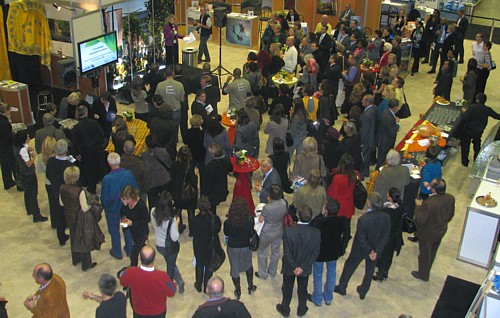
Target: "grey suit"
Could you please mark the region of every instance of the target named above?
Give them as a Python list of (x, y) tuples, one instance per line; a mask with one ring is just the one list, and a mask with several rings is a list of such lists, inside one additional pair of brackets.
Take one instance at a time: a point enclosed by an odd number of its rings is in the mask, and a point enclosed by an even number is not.
[(49, 125), (42, 128), (36, 131), (35, 136), (35, 149), (38, 154), (42, 153), (41, 152), (41, 149), (44, 139), (49, 136), (53, 137), (57, 140), (63, 139), (66, 137), (62, 129), (55, 128), (53, 125)]
[(408, 168), (403, 166), (397, 165), (399, 166), (388, 166), (383, 169), (379, 174), (375, 182), (373, 191), (379, 193), (382, 198), (386, 198), (387, 195), (390, 188), (393, 187), (397, 188), (401, 193), (402, 200), (404, 196), (404, 190), (405, 186), (409, 184), (410, 180), (410, 176)]
[(374, 262), (368, 257), (372, 250), (377, 254), (377, 258), (381, 257), (384, 249), (389, 239), (391, 220), (389, 214), (381, 211), (369, 211), (358, 219), (357, 228), (353, 243), (349, 257), (346, 261), (336, 290), (340, 290), (341, 292), (345, 292), (348, 282), (361, 261), (365, 259), (365, 273), (362, 284), (358, 288), (358, 293), (364, 298), (370, 287), (374, 270), (376, 266), (376, 259)]
[(361, 123), (361, 127), (359, 132), (361, 145), (361, 150), (364, 164), (363, 165), (361, 173), (362, 177), (369, 177), (369, 168), (371, 160), (372, 154), (375, 150), (375, 143), (376, 121), (377, 115), (378, 113), (376, 105), (373, 105), (366, 108), (361, 115), (360, 119)]
[(273, 168), (272, 170), (268, 172), (269, 175), (265, 179), (262, 184), (262, 189), (259, 195), (260, 201), (260, 203), (268, 203), (269, 192), (271, 185), (276, 184), (281, 186), (281, 180), (279, 174), (277, 170)]
[(246, 150), (248, 151), (247, 155), (256, 159), (258, 159), (260, 143), (259, 140), (258, 130), (253, 122), (249, 122), (248, 124), (244, 125), (239, 125), (236, 130), (236, 134), (234, 146), (233, 146), (236, 151), (241, 150)]
[[(273, 277), (276, 275), (280, 251), (280, 245), (283, 234), (283, 228), (282, 221), (287, 209), (287, 205), (285, 200), (281, 199), (276, 201), (272, 201), (264, 206), (262, 211), (262, 215), (264, 218), (264, 224), (260, 236), (259, 248), (257, 252), (258, 256), (258, 276), (265, 279), (269, 275)], [(268, 246), (271, 246), (271, 255), (269, 265), (267, 263)]]
[[(389, 108), (386, 108), (382, 113), (380, 120), (378, 124), (378, 135), (377, 133), (378, 141), (378, 156), (377, 163), (376, 167), (377, 169), (383, 165), (386, 159), (386, 156), (389, 150), (394, 147), (396, 141), (397, 133), (399, 129), (399, 125), (396, 121), (395, 116)], [(384, 195), (384, 192), (379, 194)]]

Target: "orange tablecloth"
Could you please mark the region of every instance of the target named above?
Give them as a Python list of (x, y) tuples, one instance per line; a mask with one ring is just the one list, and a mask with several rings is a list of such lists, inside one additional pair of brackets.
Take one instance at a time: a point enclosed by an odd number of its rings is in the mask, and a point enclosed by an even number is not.
[(228, 132), (229, 142), (231, 146), (232, 146), (235, 140), (236, 127), (237, 123), (236, 120), (233, 120), (228, 117), (226, 112), (222, 114), (222, 124), (228, 127)]
[[(133, 135), (136, 142), (136, 145), (134, 154), (139, 155), (146, 150), (145, 138), (150, 134), (150, 130), (147, 126), (146, 122), (138, 119), (134, 119), (126, 122), (128, 129), (129, 134)], [(115, 147), (111, 140), (110, 140), (105, 150), (109, 153), (115, 151)]]
[[(412, 128), (403, 139), (396, 147), (395, 149), (399, 151), (416, 152), (425, 152), (428, 146), (420, 146), (418, 143), (419, 140), (427, 139), (421, 137), (418, 132), (412, 133), (417, 129), (419, 125), (427, 123), (425, 121), (419, 120)], [(438, 142), (438, 145), (442, 147), (446, 146), (446, 140), (441, 137)], [(405, 141), (408, 140), (413, 140), (413, 144), (406, 144)]]

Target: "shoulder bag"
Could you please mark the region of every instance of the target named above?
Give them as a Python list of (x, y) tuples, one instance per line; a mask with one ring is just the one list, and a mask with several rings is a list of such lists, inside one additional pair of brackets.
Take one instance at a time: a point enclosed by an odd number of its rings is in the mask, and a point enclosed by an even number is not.
[(354, 189), (353, 194), (353, 198), (354, 204), (357, 209), (363, 209), (365, 205), (367, 198), (367, 193), (366, 189), (359, 178), (356, 178), (355, 188)]
[(211, 272), (215, 272), (221, 267), (225, 260), (225, 253), (220, 245), (216, 247), (216, 241), (215, 236), (216, 238), (217, 233), (215, 233), (215, 229), (214, 216), (212, 216), (212, 234), (211, 255), (211, 260), (209, 265), (208, 268)]
[[(257, 232), (252, 225), (251, 228), (249, 240), (249, 249), (252, 251), (257, 251), (259, 247), (259, 244), (260, 238)], [(248, 223), (252, 222), (253, 225), (253, 219)]]
[(189, 201), (195, 199), (197, 199), (198, 195), (198, 191), (196, 186), (192, 185), (187, 179), (187, 175), (190, 167), (190, 165), (188, 162), (187, 168), (184, 175), (182, 183), (181, 192), (181, 200), (184, 201)]
[(411, 234), (415, 232), (416, 230), (416, 226), (414, 220), (407, 215), (406, 210), (402, 215), (403, 231)]
[(411, 116), (411, 111), (406, 99), (404, 91), (403, 92), (404, 102), (401, 106), (399, 110), (396, 112), (395, 116), (401, 119), (403, 119), (407, 118)]
[(165, 244), (166, 254), (170, 256), (179, 253), (180, 247), (180, 243), (178, 240), (174, 242), (171, 238), (170, 236), (170, 232), (172, 225), (175, 221), (174, 219), (170, 219), (165, 238)]

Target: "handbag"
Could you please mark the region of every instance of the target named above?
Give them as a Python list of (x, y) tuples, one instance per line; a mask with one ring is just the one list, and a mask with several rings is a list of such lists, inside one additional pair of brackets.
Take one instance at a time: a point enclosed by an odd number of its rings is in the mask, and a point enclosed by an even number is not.
[(290, 120), (288, 120), (288, 125), (286, 133), (286, 146), (288, 147), (292, 147), (294, 143), (293, 138), (291, 134), (290, 124)]
[(411, 234), (415, 232), (416, 231), (416, 227), (415, 223), (412, 218), (409, 217), (405, 211), (402, 215), (403, 225), (403, 231)]
[(353, 193), (353, 198), (354, 204), (357, 209), (363, 209), (365, 205), (367, 198), (367, 193), (366, 189), (360, 180), (357, 177), (355, 187)]
[(216, 245), (215, 238), (217, 234), (215, 232), (214, 216), (212, 216), (212, 234), (211, 255), (211, 261), (208, 267), (208, 268), (211, 272), (215, 272), (221, 267), (225, 260), (225, 253), (219, 244), (218, 248)]
[(395, 116), (401, 119), (407, 118), (411, 116), (411, 111), (406, 99), (404, 92), (403, 90), (404, 103), (401, 106), (399, 110), (396, 112)]
[(170, 232), (173, 222), (174, 224), (174, 219), (171, 219), (169, 225), (167, 226), (167, 230), (165, 240), (165, 244), (166, 254), (170, 256), (179, 253), (180, 247), (180, 242), (178, 241), (173, 241), (170, 236)]
[(198, 195), (198, 191), (196, 187), (197, 186), (192, 185), (187, 179), (187, 174), (190, 167), (190, 165), (188, 164), (183, 180), (181, 188), (181, 200), (184, 201), (188, 201), (190, 200), (197, 199)]
[(257, 251), (259, 247), (260, 238), (257, 232), (253, 227), (250, 234), (249, 243), (249, 249), (252, 251)]

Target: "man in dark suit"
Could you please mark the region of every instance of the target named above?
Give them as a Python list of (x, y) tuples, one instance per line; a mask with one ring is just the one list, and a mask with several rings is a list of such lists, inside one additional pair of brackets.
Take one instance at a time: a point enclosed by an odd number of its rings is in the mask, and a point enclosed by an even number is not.
[(321, 73), (319, 79), (320, 81), (324, 80), (328, 80), (331, 84), (333, 87), (333, 91), (335, 95), (337, 94), (339, 86), (339, 82), (342, 77), (342, 72), (341, 65), (338, 64), (338, 55), (334, 53), (330, 56), (329, 63), (330, 63), (329, 67), (325, 72)]
[(443, 65), (441, 69), (442, 73), (437, 81), (437, 85), (434, 89), (434, 96), (440, 96), (446, 99), (446, 100), (450, 100), (451, 90), (453, 82), (453, 76), (452, 72), (453, 66), (452, 67), (453, 62), (449, 60), (445, 60)]
[(347, 25), (341, 25), (339, 29), (339, 33), (337, 37), (337, 42), (338, 42), (344, 46), (344, 50), (345, 49), (349, 46), (350, 46), (350, 37), (348, 31), (347, 33), (348, 29)]
[(171, 158), (177, 158), (177, 152), (176, 148), (177, 144), (177, 127), (175, 122), (172, 117), (172, 113), (171, 108), (167, 105), (162, 105), (159, 110), (159, 115), (151, 120), (150, 125), (150, 131), (157, 136), (158, 140), (158, 148), (165, 148)]
[(275, 184), (277, 185), (281, 185), (281, 180), (278, 171), (273, 168), (273, 162), (271, 158), (267, 158), (261, 161), (261, 169), (263, 176), (262, 183), (259, 185), (255, 185), (258, 195), (260, 199), (260, 203), (268, 203), (269, 193), (271, 185)]
[(362, 106), (365, 108), (360, 118), (361, 124), (359, 135), (360, 135), (361, 149), (362, 154), (363, 162), (361, 173), (361, 177), (368, 177), (370, 173), (369, 168), (373, 154), (376, 148), (375, 139), (376, 125), (377, 111), (377, 107), (373, 103), (373, 95), (365, 95), (362, 100)]
[(303, 206), (298, 209), (299, 219), (297, 226), (285, 228), (283, 240), (284, 242), (283, 249), (282, 270), (283, 274), (282, 297), (282, 302), (276, 305), (277, 310), (283, 317), (288, 317), (290, 312), (290, 305), (295, 279), (297, 279), (297, 291), (299, 304), (296, 315), (300, 317), (305, 315), (308, 309), (306, 304), (307, 300), (307, 292), (308, 278), (312, 271), (312, 266), (319, 254), (321, 241), (321, 234), (320, 230), (309, 225), (312, 215), (311, 207)]
[(202, 67), (203, 72), (200, 76), (195, 78), (192, 83), (192, 89), (188, 92), (193, 93), (195, 93), (202, 88), (200, 82), (201, 77), (204, 75), (208, 75), (211, 77), (212, 81), (212, 85), (213, 85), (218, 88), (220, 88), (219, 84), (219, 80), (217, 75), (212, 74), (211, 70), (211, 66), (210, 63), (204, 63)]
[(345, 296), (348, 282), (361, 261), (365, 260), (365, 273), (362, 284), (356, 288), (359, 295), (360, 299), (364, 299), (370, 287), (377, 260), (381, 255), (389, 239), (391, 220), (389, 215), (381, 210), (383, 206), (383, 201), (378, 193), (374, 192), (368, 198), (367, 203), (368, 211), (358, 219), (357, 228), (350, 254), (345, 263), (339, 282), (334, 291)]
[(378, 154), (376, 169), (380, 168), (384, 163), (386, 159), (387, 152), (394, 146), (399, 128), (399, 118), (395, 115), (398, 109), (399, 105), (399, 101), (396, 99), (391, 99), (389, 102), (389, 107), (383, 111), (380, 119), (378, 123), (378, 131), (377, 135), (378, 141)]
[(423, 281), (428, 281), (431, 268), (441, 241), (447, 231), (448, 224), (452, 219), (454, 215), (455, 205), (455, 197), (446, 193), (446, 182), (442, 179), (437, 178), (431, 181), (431, 193), (428, 199), (424, 201), (420, 200), (416, 200), (416, 205), (414, 221), (417, 228), (416, 234), (419, 239), (418, 271), (411, 271), (412, 276)]
[(213, 110), (211, 114), (210, 115), (215, 117), (218, 113), (217, 103), (220, 102), (221, 98), (221, 94), (220, 90), (218, 86), (213, 85), (212, 80), (212, 78), (208, 75), (203, 75), (200, 80), (200, 84), (202, 89), (205, 90), (206, 98), (206, 105), (210, 104), (212, 106)]
[(351, 17), (355, 15), (354, 11), (351, 9), (351, 5), (348, 1), (345, 6), (345, 9), (340, 13), (339, 18), (341, 21), (348, 22), (350, 21)]
[(320, 33), (317, 37), (317, 41), (319, 49), (323, 51), (328, 55), (326, 56), (330, 56), (330, 52), (332, 44), (332, 40), (331, 36), (327, 33), (327, 27), (323, 26)]
[(105, 139), (109, 139), (111, 134), (112, 122), (114, 119), (117, 112), (117, 108), (116, 103), (110, 92), (105, 92), (101, 93), (100, 98), (95, 100), (92, 106), (92, 117), (97, 120), (104, 134)]
[(320, 73), (325, 71), (328, 65), (328, 57), (329, 55), (324, 51), (319, 49), (318, 43), (316, 42), (311, 42), (312, 55), (313, 55), (320, 68)]
[(474, 156), (474, 161), (477, 156), (481, 148), (481, 137), (488, 123), (488, 117), (491, 117), (500, 121), (500, 114), (497, 113), (485, 104), (487, 97), (484, 93), (478, 93), (476, 99), (476, 103), (466, 109), (462, 109), (464, 112), (462, 119), (463, 120), (461, 136), (461, 155), (462, 165), (467, 167), (469, 163), (469, 153), (471, 140), (473, 144)]
[(456, 34), (456, 39), (455, 56), (457, 59), (459, 64), (463, 64), (464, 62), (464, 47), (463, 45), (465, 36), (469, 23), (469, 22), (465, 14), (463, 9), (457, 12), (457, 22), (456, 24), (457, 26), (455, 34)]

